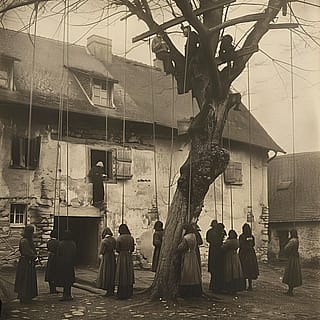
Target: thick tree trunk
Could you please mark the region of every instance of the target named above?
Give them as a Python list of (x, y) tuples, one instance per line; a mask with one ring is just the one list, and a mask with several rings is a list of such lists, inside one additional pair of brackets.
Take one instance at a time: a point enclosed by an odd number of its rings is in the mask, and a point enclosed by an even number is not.
[(229, 154), (227, 150), (223, 149), (220, 143), (221, 139), (222, 131), (230, 106), (227, 99), (214, 107), (212, 104), (206, 104), (194, 120), (189, 130), (191, 141), (191, 147), (188, 158), (181, 168), (176, 192), (172, 201), (169, 213), (166, 220), (164, 237), (160, 255), (159, 263), (155, 278), (151, 288), (151, 297), (155, 299), (161, 297), (168, 299), (174, 299), (178, 293), (180, 269), (180, 258), (177, 253), (176, 249), (182, 238), (182, 224), (192, 221), (192, 218), (199, 217), (202, 209), (204, 199), (212, 182), (225, 170), (229, 160)]

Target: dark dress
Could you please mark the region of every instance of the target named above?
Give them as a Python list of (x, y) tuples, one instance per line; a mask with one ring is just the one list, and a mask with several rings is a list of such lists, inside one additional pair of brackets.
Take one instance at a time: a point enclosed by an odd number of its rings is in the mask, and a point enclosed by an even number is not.
[(283, 281), (281, 281), (291, 287), (297, 287), (302, 285), (302, 276), (299, 255), (298, 251), (299, 245), (299, 240), (296, 238), (291, 238), (284, 248), (284, 252), (288, 257), (288, 262), (284, 272)]
[(57, 276), (56, 285), (64, 288), (64, 296), (70, 297), (71, 293), (71, 287), (75, 280), (75, 272), (74, 268), (76, 259), (76, 243), (72, 240), (62, 240), (59, 244), (57, 252)]
[(100, 247), (99, 254), (103, 256), (100, 262), (97, 281), (97, 287), (106, 290), (108, 295), (112, 295), (114, 293), (115, 281), (116, 261), (115, 256), (116, 240), (111, 236), (106, 236), (102, 241)]
[(248, 236), (244, 234), (239, 235), (239, 245), (240, 247), (239, 252), (239, 256), (243, 273), (243, 277), (246, 279), (257, 279), (259, 274), (259, 270), (257, 260), (256, 254), (254, 249), (255, 243), (254, 235)]
[(178, 251), (182, 253), (181, 266), (181, 273), (180, 286), (179, 290), (182, 297), (194, 297), (202, 295), (202, 285), (201, 274), (198, 257), (197, 258), (196, 249), (198, 246), (196, 237), (194, 233), (187, 233), (183, 238), (181, 242), (178, 247)]
[(92, 182), (93, 186), (93, 206), (97, 207), (101, 207), (104, 201), (104, 194), (103, 175), (105, 174), (104, 169), (103, 167), (94, 166), (90, 171), (88, 175), (91, 182)]
[(159, 231), (155, 231), (153, 235), (153, 243), (154, 249), (152, 261), (152, 266), (151, 270), (154, 272), (156, 272), (159, 261), (159, 257), (162, 243), (163, 235), (163, 230), (157, 230)]
[(116, 251), (119, 253), (117, 261), (116, 271), (115, 284), (117, 287), (117, 297), (120, 299), (126, 299), (131, 298), (133, 294), (134, 274), (132, 256), (132, 252), (134, 251), (134, 240), (132, 236), (128, 234), (122, 234), (117, 238), (116, 243)]
[(209, 289), (217, 293), (223, 291), (224, 283), (224, 256), (221, 247), (223, 243), (224, 234), (224, 230), (218, 229), (215, 227), (207, 231), (206, 239), (209, 244), (208, 270), (211, 274), (211, 278), (209, 286)]
[(239, 247), (239, 243), (237, 239), (227, 239), (221, 247), (224, 253), (224, 289), (232, 293), (245, 290), (245, 281), (243, 277), (243, 274), (239, 257), (237, 251)]
[(53, 282), (53, 284), (56, 280), (57, 275), (56, 272), (57, 271), (56, 268), (57, 268), (56, 263), (56, 257), (59, 244), (59, 240), (55, 239), (50, 239), (47, 243), (48, 256), (48, 260), (45, 275), (45, 281), (50, 283)]
[(36, 297), (38, 295), (37, 282), (37, 277), (35, 267), (36, 251), (32, 239), (22, 238), (19, 244), (19, 250), (21, 255), (19, 259), (17, 268), (16, 272), (16, 276), (14, 290), (18, 294), (18, 298), (22, 302), (30, 302), (32, 298)]

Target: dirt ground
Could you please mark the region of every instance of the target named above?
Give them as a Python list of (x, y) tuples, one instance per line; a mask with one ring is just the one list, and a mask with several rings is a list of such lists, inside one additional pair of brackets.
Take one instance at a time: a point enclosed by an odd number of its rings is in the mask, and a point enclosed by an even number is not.
[[(101, 293), (93, 293), (73, 287), (74, 300), (69, 302), (59, 302), (59, 295), (49, 295), (47, 286), (43, 279), (43, 272), (38, 272), (39, 295), (31, 305), (21, 305), (17, 299), (5, 302), (3, 308), (2, 319), (91, 319), (119, 319), (124, 320), (140, 318), (153, 320), (158, 319), (259, 319), (267, 320), (284, 319), (303, 319), (316, 320), (320, 319), (320, 270), (308, 269), (303, 269), (303, 286), (295, 289), (295, 295), (291, 297), (285, 295), (286, 286), (281, 283), (283, 268), (266, 265), (261, 265), (259, 279), (254, 282), (254, 290), (250, 292), (242, 292), (234, 296), (228, 295), (218, 295), (214, 297), (207, 291), (209, 278), (207, 272), (203, 269), (203, 286), (207, 297), (187, 300), (179, 299), (174, 303), (161, 300), (151, 302), (146, 294), (141, 294), (141, 289), (145, 288), (151, 283), (153, 275), (150, 271), (136, 271), (136, 278), (135, 293), (132, 299), (125, 301), (105, 297)], [(5, 287), (13, 299), (12, 284), (14, 280), (14, 271), (1, 271), (0, 276), (1, 282)], [(85, 275), (85, 270), (80, 271)]]

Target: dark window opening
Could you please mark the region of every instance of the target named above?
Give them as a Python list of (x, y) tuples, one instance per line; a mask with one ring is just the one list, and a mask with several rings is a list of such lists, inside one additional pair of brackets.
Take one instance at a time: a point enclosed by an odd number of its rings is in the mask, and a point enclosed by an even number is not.
[(103, 167), (104, 173), (108, 176), (104, 179), (106, 180), (110, 180), (114, 179), (113, 160), (113, 154), (112, 150), (108, 151), (100, 150), (95, 150), (91, 149), (90, 159), (91, 163), (91, 168), (95, 166), (98, 162), (102, 162), (103, 163)]
[(10, 207), (10, 224), (13, 225), (25, 225), (26, 223), (26, 219), (27, 205), (25, 204), (11, 204)]
[[(28, 138), (22, 137), (12, 137), (11, 156), (11, 168), (35, 169), (39, 166), (40, 151), (41, 137), (34, 138), (29, 140), (31, 141), (28, 143)], [(29, 154), (29, 159), (27, 158)]]
[(0, 59), (0, 88), (3, 88), (12, 90), (13, 88), (13, 78), (12, 80), (13, 72), (13, 62), (5, 59), (1, 59), (1, 56)]

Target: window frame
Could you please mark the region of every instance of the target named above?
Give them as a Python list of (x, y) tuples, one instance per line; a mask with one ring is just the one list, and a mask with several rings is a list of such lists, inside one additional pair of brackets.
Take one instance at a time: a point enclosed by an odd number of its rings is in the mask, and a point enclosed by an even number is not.
[[(94, 104), (98, 106), (109, 108), (115, 108), (113, 100), (113, 95), (114, 83), (111, 81), (107, 79), (104, 80), (96, 78), (92, 78), (91, 81), (91, 99)], [(105, 100), (105, 103), (102, 101)], [(105, 85), (105, 89), (103, 88)]]
[(14, 86), (13, 85), (13, 73), (14, 61), (10, 59), (3, 57), (0, 56), (0, 71), (6, 72), (7, 74), (7, 85), (5, 86), (0, 85), (0, 89), (8, 90), (13, 91)]
[(224, 181), (226, 185), (230, 185), (241, 186), (243, 185), (243, 174), (242, 163), (238, 161), (230, 161), (224, 173)]
[[(10, 208), (9, 219), (10, 227), (24, 227), (27, 223), (27, 211), (28, 209), (27, 204), (23, 203), (15, 202), (14, 203), (10, 203)], [(23, 206), (23, 210), (25, 210), (22, 212), (23, 218), (23, 222), (21, 223), (17, 223), (17, 214), (20, 214), (21, 216), (21, 213), (17, 213), (16, 209), (15, 211), (12, 209), (17, 207), (18, 206)], [(11, 222), (11, 218), (13, 214), (13, 222)]]
[[(27, 160), (28, 154), (28, 138), (23, 136), (18, 136), (14, 135), (11, 139), (11, 149), (10, 168), (13, 169), (36, 170), (39, 166), (40, 162), (41, 142), (41, 136), (36, 137), (30, 139), (29, 163)], [(23, 161), (23, 160), (18, 163), (20, 164), (16, 164), (18, 156), (20, 159), (24, 159), (24, 165), (20, 165)], [(14, 146), (17, 142), (18, 140), (18, 145)]]
[[(92, 151), (96, 151), (103, 152), (105, 153), (105, 158), (102, 163), (105, 163), (107, 158), (108, 165), (107, 163), (107, 170), (104, 171), (107, 175), (107, 177), (103, 179), (105, 181), (103, 182), (112, 183), (116, 183), (116, 179), (117, 175), (116, 171), (117, 167), (117, 160), (116, 162), (117, 153), (115, 148), (107, 148), (107, 149), (96, 147), (89, 147), (88, 150), (88, 160), (87, 165), (88, 163), (88, 169), (87, 171), (89, 172), (91, 168), (96, 164), (92, 162)], [(107, 153), (111, 156), (106, 157), (106, 152)]]

